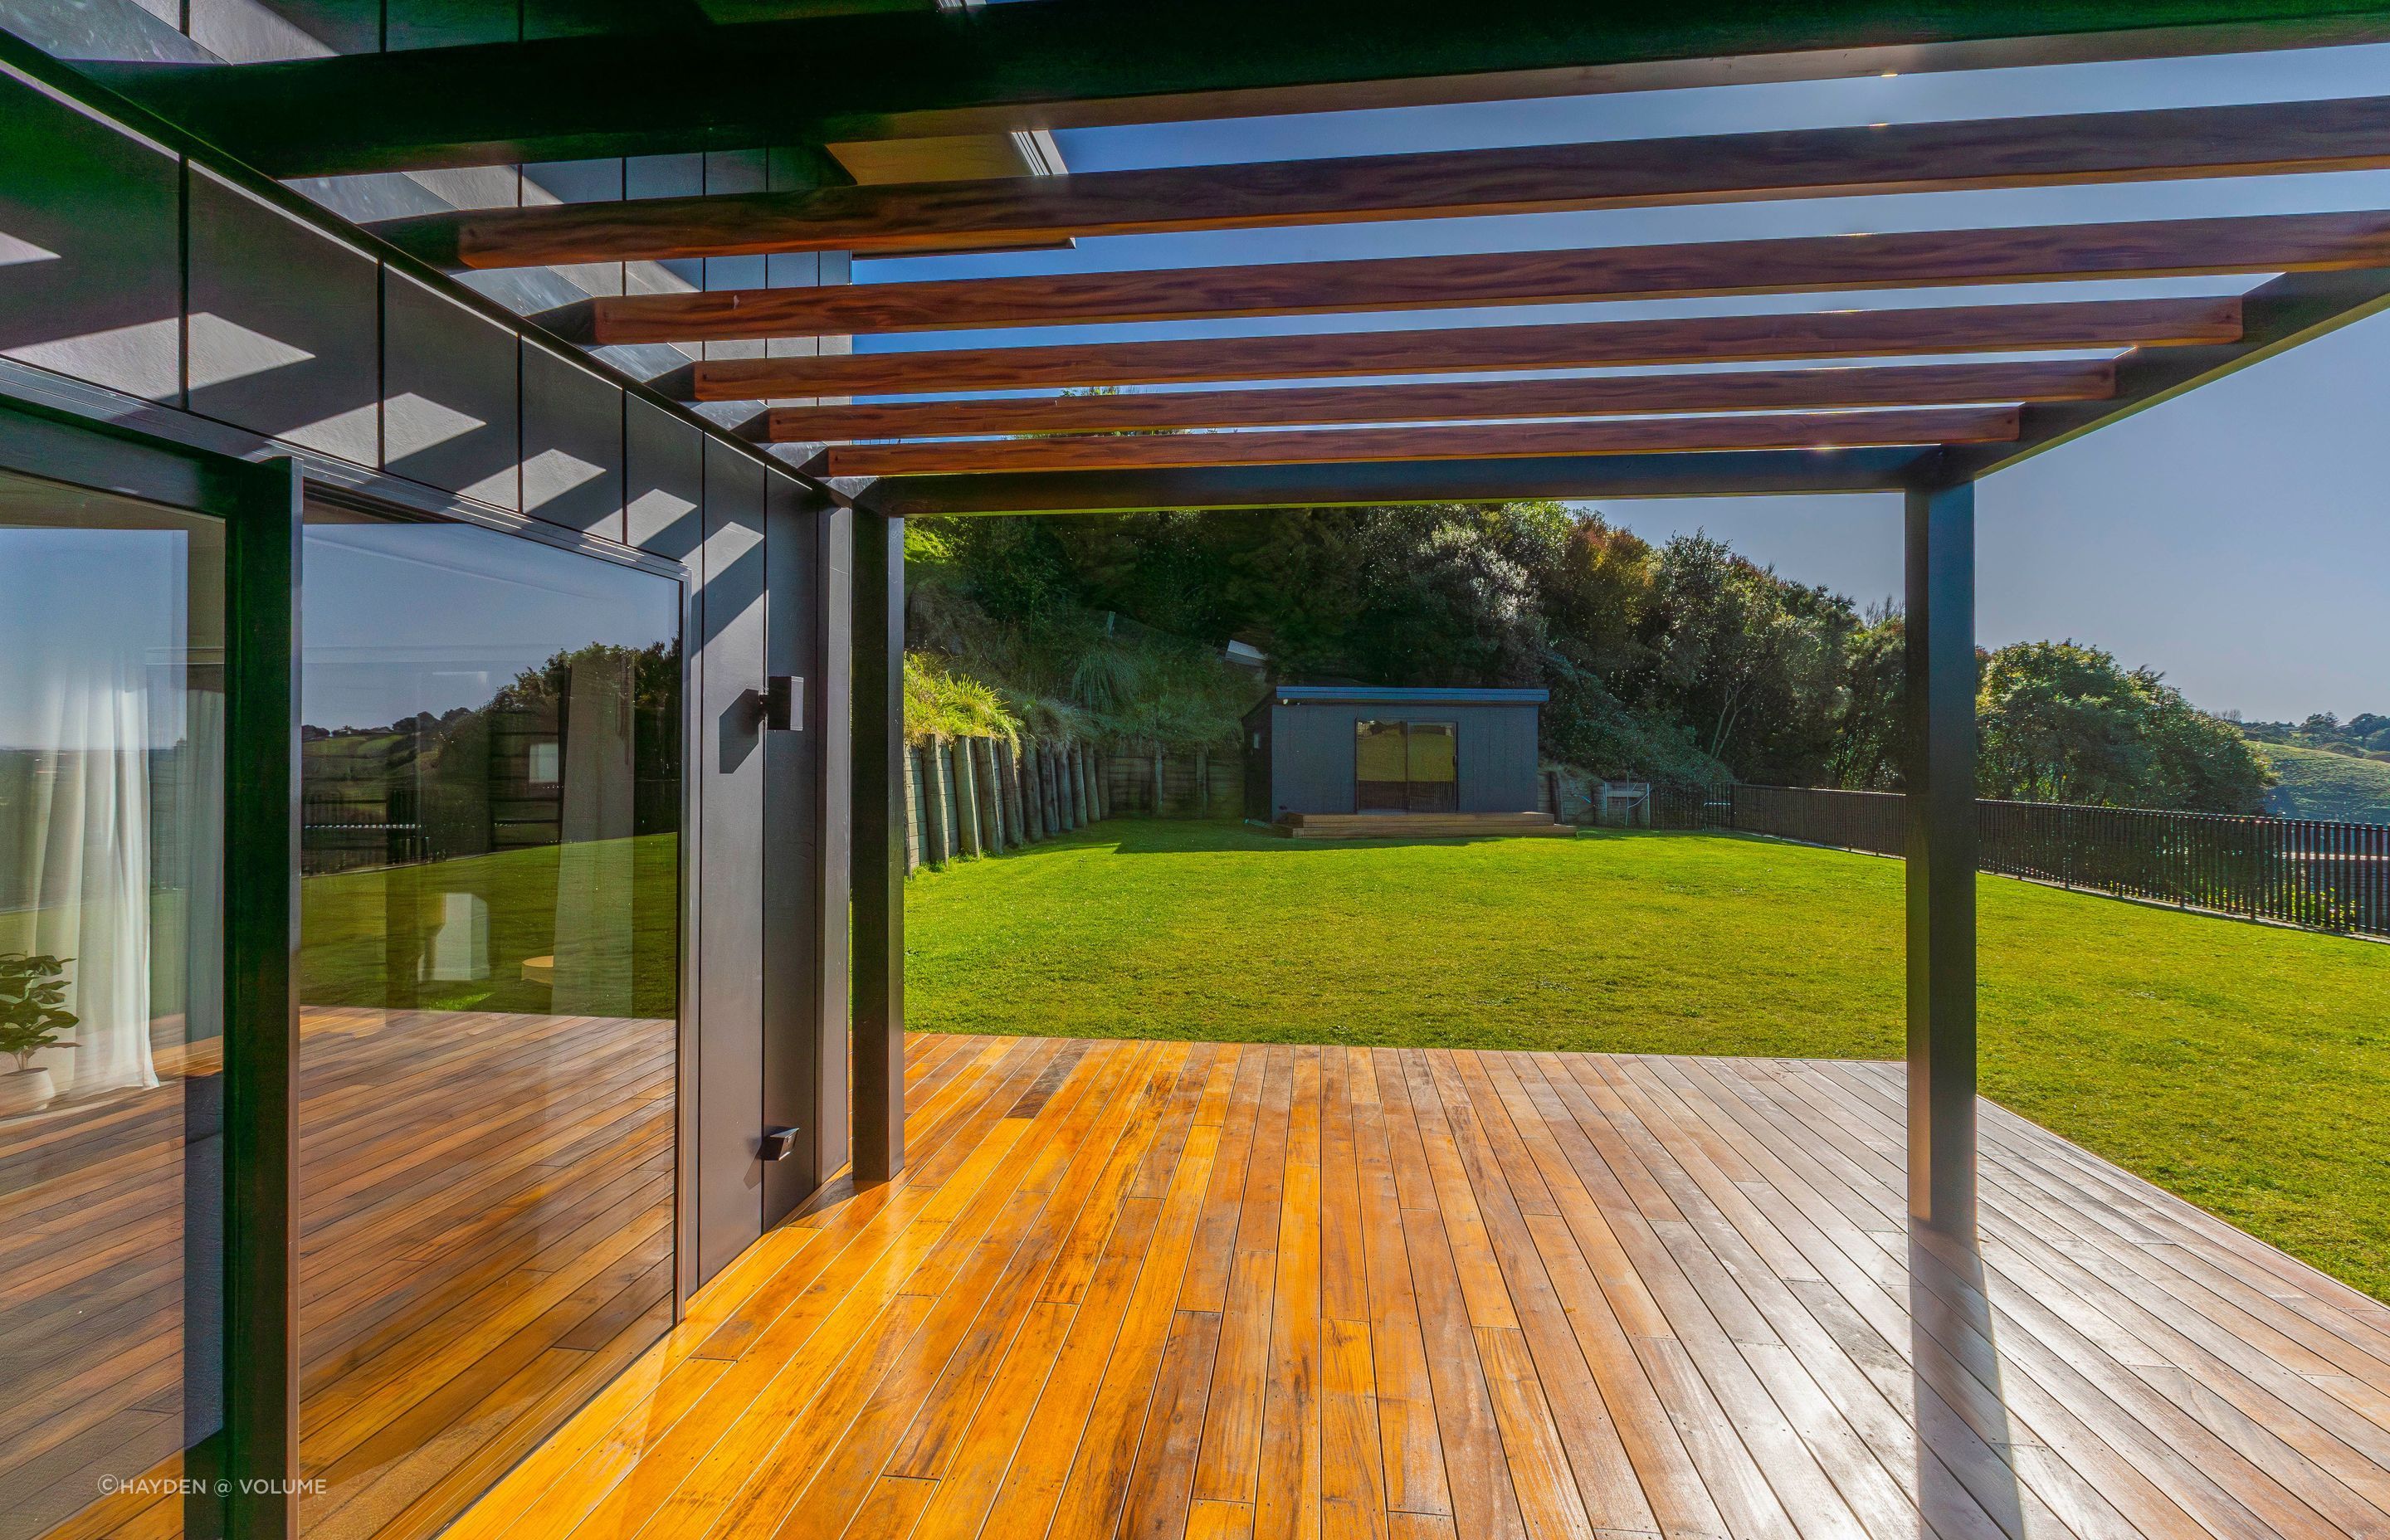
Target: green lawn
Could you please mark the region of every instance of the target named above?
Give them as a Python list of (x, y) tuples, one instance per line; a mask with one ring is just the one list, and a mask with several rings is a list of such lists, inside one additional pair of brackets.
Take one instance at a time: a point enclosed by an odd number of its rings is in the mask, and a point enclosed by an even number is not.
[[(1894, 861), (1724, 836), (1626, 834), (1478, 842), (1308, 844), (1279, 840), (1231, 824), (1118, 820), (1028, 851), (917, 875), (907, 886), (907, 1020), (919, 1030), (1827, 1057), (1897, 1058), (1902, 1037), (1902, 866)], [(1987, 877), (1982, 882), (1982, 1062), (1985, 1094), (2359, 1287), (2390, 1295), (2390, 946), (2190, 916)]]

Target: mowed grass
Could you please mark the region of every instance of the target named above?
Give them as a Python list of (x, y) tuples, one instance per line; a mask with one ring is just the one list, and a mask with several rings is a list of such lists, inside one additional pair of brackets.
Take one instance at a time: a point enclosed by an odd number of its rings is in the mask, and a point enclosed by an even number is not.
[[(1709, 834), (1589, 834), (1574, 841), (1317, 844), (1286, 841), (1233, 824), (1117, 820), (1027, 851), (917, 875), (906, 887), (907, 1024), (929, 1031), (1836, 1058), (1898, 1058), (1903, 1039), (1903, 866), (1892, 860)], [(1996, 1100), (2379, 1297), (2390, 1290), (2390, 945), (2242, 924), (1987, 878), (1980, 880), (1982, 1086)]]
[[(307, 1005), (377, 1007), (393, 1005), (388, 932), (411, 908), (426, 956), (444, 917), (447, 893), (469, 893), (482, 902), (486, 921), (486, 976), (448, 982), (419, 977), (400, 993), (413, 1007), (542, 1013), (551, 1008), (551, 987), (523, 978), (524, 960), (558, 951), (559, 846), (549, 845), (471, 855), (395, 868), (376, 868), (308, 877), (302, 883), (302, 999)], [(630, 837), (626, 860), (601, 853), (604, 841), (578, 848), (610, 881), (628, 871), (632, 892), (620, 897), (630, 925), (628, 942), (630, 998), (606, 1003), (614, 1011), (643, 1017), (673, 1017), (678, 1010), (678, 840), (674, 834)]]

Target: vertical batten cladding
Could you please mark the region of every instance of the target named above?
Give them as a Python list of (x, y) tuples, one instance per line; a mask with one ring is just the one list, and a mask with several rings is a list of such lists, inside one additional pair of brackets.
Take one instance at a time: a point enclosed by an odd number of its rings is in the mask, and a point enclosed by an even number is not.
[(773, 474), (766, 479), (764, 516), (765, 676), (799, 680), (790, 730), (763, 734), (763, 848), (772, 853), (763, 878), (764, 1127), (799, 1130), (792, 1156), (765, 1166), (763, 1224), (769, 1226), (803, 1200), (844, 1159), (847, 872), (845, 756), (849, 711), (840, 650), (850, 626), (850, 610), (837, 600), (850, 579), (851, 519), (795, 479)]
[(761, 721), (749, 703), (764, 680), (765, 637), (765, 469), (715, 441), (707, 441), (703, 456), (700, 566), (702, 728), (693, 748), (706, 813), (699, 839), (706, 909), (697, 945), (700, 1032), (698, 1170), (700, 1272), (711, 1276), (762, 1233), (760, 1067), (764, 1057), (762, 989), (765, 776)]

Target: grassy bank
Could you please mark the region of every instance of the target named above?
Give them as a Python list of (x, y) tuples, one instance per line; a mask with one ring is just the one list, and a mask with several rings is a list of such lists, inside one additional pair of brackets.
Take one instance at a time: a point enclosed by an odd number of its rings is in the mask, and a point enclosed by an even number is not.
[[(916, 877), (907, 892), (907, 1021), (924, 1030), (1827, 1057), (1896, 1058), (1902, 1039), (1901, 866), (1893, 861), (1721, 836), (1625, 835), (1474, 843), (1310, 845), (1281, 841), (1233, 825), (1116, 821), (1026, 852)], [(2390, 946), (2235, 923), (1985, 878), (1982, 884), (1982, 1056), (1985, 1094), (2360, 1287), (2390, 1297)]]
[(2365, 759), (2288, 744), (2261, 743), (2255, 746), (2280, 781), (2268, 799), (2268, 810), (2283, 816), (2390, 824), (2390, 762)]

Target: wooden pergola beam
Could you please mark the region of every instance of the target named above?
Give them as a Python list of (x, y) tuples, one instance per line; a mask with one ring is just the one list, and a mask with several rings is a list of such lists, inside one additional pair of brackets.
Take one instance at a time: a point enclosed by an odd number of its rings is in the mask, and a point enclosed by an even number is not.
[(1066, 471), (840, 480), (826, 484), (853, 505), (893, 517), (1061, 512), (1116, 512), (1253, 507), (1359, 507), (1427, 503), (1496, 503), (1536, 498), (1627, 498), (1895, 491), (1908, 486), (1941, 450), (1905, 446), (1666, 454), (1181, 468), (1160, 470)]
[(1474, 327), (700, 362), (661, 384), (702, 402), (1333, 377), (1415, 375), (1818, 358), (2109, 349), (2234, 341), (2242, 327), (2238, 298), (2224, 297), (1629, 320), (1526, 327)]
[(1700, 452), (1837, 448), (1908, 444), (1975, 444), (2014, 441), (2019, 429), (2016, 406), (1694, 417), (1386, 429), (1269, 430), (988, 440), (838, 446), (827, 450), (812, 468), (820, 475), (883, 477), (1024, 471), (1170, 469), (1200, 467), (1403, 462)]
[(1809, 0), (1796, 7), (1754, 0), (1688, 0), (1665, 7), (1617, 0), (1477, 0), (1461, 25), (1443, 0), (1043, 0), (1039, 3), (675, 28), (660, 18), (635, 31), (232, 66), (90, 63), (82, 67), (263, 170), (286, 176), (1277, 114), (1949, 69), (2059, 63), (2380, 40), (2390, 32), (2381, 6), (2338, 0)]
[(373, 228), (424, 259), (467, 269), (826, 250), (869, 253), (1102, 236), (1823, 197), (2390, 167), (2390, 96), (1573, 144), (1236, 165), (1123, 171), (1009, 180), (893, 185), (462, 212), (385, 222)]
[(2094, 278), (2109, 279), (2358, 268), (2390, 263), (2390, 212), (2362, 212), (1918, 232), (1388, 259), (601, 297), (552, 318), (595, 345), (708, 341), (961, 329), (1600, 302)]
[(2041, 401), (2100, 401), (2114, 392), (2115, 366), (2111, 360), (2061, 360), (1872, 367), (1832, 367), (1394, 385), (1375, 385), (846, 404), (771, 409), (749, 427), (750, 435), (776, 443), (835, 443), (861, 440), (1146, 431), (1372, 423), (1593, 417), (1682, 412), (1781, 411)]

